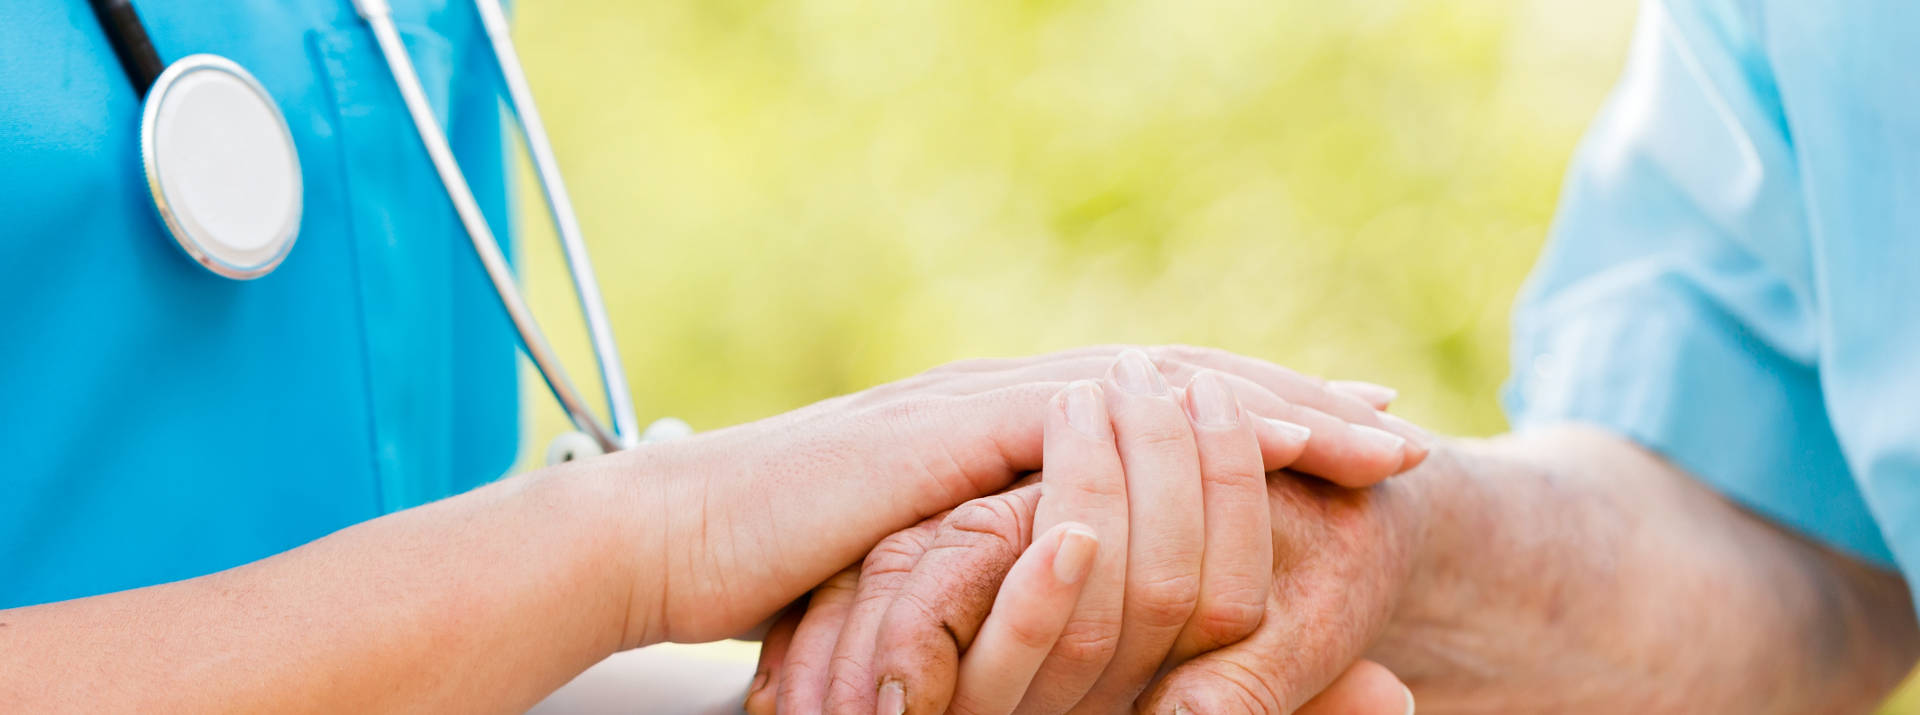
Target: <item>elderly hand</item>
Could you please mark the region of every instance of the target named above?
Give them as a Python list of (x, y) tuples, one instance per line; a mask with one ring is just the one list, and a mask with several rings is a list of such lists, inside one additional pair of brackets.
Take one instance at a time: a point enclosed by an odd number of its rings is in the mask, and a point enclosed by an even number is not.
[[(1286, 463), (1263, 459), (1252, 435), (1275, 426), (1242, 411), (1228, 386), (1231, 376), (1195, 373), (1189, 362), (1161, 354), (1161, 371), (1195, 374), (1185, 394), (1172, 391), (1138, 352), (1123, 358), (1100, 388), (1081, 383), (1064, 393), (1047, 421), (1045, 496), (1034, 509), (1028, 488), (969, 504), (944, 521), (931, 520), (889, 539), (868, 558), (863, 573), (847, 571), (817, 592), (804, 618), (770, 634), (750, 710), (769, 711), (777, 696), (782, 711), (894, 711), (897, 704), (916, 712), (1003, 712), (1024, 701), (1023, 711), (1112, 710), (1129, 704), (1158, 669), (1239, 640), (1275, 617), (1266, 613), (1274, 562), (1264, 471)], [(971, 650), (984, 621), (1021, 619), (1013, 604), (992, 602), (999, 577), (1014, 560), (1037, 519), (1039, 529), (1073, 520), (1087, 523), (1101, 539), (1100, 557), (1065, 633), (1028, 632), (1016, 680), (968, 678), (970, 670), (1010, 671), (990, 663), (1000, 652)], [(1404, 712), (1406, 691), (1376, 666), (1355, 668), (1327, 694), (1357, 712)], [(1191, 350), (1183, 356), (1236, 367), (1298, 395), (1297, 376), (1277, 368), (1250, 370), (1216, 353)], [(1239, 396), (1272, 397), (1262, 384), (1248, 381)], [(1365, 709), (1383, 694), (1393, 700), (1391, 710)], [(1030, 691), (1024, 687), (1030, 661), (1041, 677)], [(1336, 669), (1312, 685), (1315, 692), (1340, 672)]]

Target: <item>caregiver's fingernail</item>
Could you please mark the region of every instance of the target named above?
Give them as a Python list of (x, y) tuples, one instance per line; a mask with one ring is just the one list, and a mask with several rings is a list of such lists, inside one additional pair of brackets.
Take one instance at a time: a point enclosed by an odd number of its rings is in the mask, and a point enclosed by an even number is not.
[(1197, 424), (1213, 427), (1232, 427), (1239, 423), (1239, 406), (1220, 377), (1211, 371), (1202, 371), (1191, 380), (1187, 392), (1188, 409), (1191, 417)]
[(1098, 537), (1086, 526), (1074, 525), (1064, 535), (1053, 561), (1053, 574), (1058, 582), (1068, 585), (1076, 584), (1083, 580), (1091, 570), (1098, 547)]
[(1404, 449), (1407, 442), (1405, 438), (1377, 428), (1365, 425), (1352, 425), (1353, 434), (1369, 449), (1385, 452), (1390, 451), (1398, 452)]
[(1065, 411), (1068, 423), (1073, 429), (1087, 436), (1102, 440), (1107, 439), (1111, 429), (1111, 423), (1101, 395), (1099, 386), (1092, 381), (1080, 380), (1069, 385), (1065, 391)]
[(1328, 383), (1331, 388), (1357, 398), (1376, 408), (1383, 408), (1393, 402), (1397, 397), (1397, 390), (1381, 385), (1364, 381), (1342, 380), (1336, 380)]
[(878, 691), (876, 715), (904, 715), (906, 708), (904, 685), (898, 680), (889, 680), (881, 684)]
[(1430, 447), (1433, 441), (1432, 434), (1426, 430), (1403, 418), (1387, 413), (1378, 413), (1377, 417), (1393, 432), (1406, 437), (1417, 446), (1424, 449)]
[(1163, 377), (1145, 353), (1137, 349), (1129, 349), (1122, 352), (1112, 370), (1112, 377), (1118, 386), (1129, 393), (1158, 395), (1167, 393), (1168, 387)]
[(1307, 442), (1312, 434), (1312, 430), (1304, 425), (1273, 418), (1261, 417), (1269, 426), (1291, 440), (1301, 443)]
[(1405, 689), (1407, 707), (1405, 711), (1406, 715), (1415, 715), (1415, 699), (1411, 690), (1403, 685), (1403, 689)]

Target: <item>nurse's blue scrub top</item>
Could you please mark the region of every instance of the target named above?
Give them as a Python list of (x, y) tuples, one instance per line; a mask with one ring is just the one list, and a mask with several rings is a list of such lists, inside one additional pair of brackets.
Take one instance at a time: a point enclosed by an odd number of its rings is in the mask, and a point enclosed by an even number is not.
[(1578, 153), (1547, 250), (1523, 294), (1515, 319), (1514, 374), (1507, 402), (1517, 426), (1574, 420), (1608, 427), (1648, 445), (1755, 511), (1856, 557), (1920, 578), (1920, 41), (1920, 3), (1876, 0), (1647, 0), (1623, 79)]
[[(138, 146), (139, 103), (85, 0), (8, 0), (0, 5), (0, 316), (0, 608), (46, 602), (193, 577), (278, 553), (359, 521), (471, 488), (508, 470), (518, 443), (515, 339), (427, 160), (372, 38), (346, 0), (135, 0), (157, 50), (166, 61), (201, 51), (223, 55), (250, 69), (284, 109), (304, 173), (305, 209), (297, 242), (278, 271), (255, 281), (232, 281), (199, 268), (164, 234), (145, 187)], [(395, 11), (429, 93), (496, 231), (507, 229), (501, 117), (492, 60), (470, 4), (456, 0), (395, 0)]]

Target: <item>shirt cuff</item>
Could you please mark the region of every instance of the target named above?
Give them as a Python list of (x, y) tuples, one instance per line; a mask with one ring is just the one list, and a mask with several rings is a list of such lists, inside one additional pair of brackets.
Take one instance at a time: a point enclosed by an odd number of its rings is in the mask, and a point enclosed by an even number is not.
[(1832, 547), (1879, 566), (1892, 567), (1893, 558), (1846, 465), (1827, 417), (1816, 370), (1779, 355), (1691, 290), (1668, 283), (1647, 284), (1578, 304), (1522, 309), (1516, 321), (1512, 373), (1503, 398), (1515, 429), (1555, 423), (1580, 422), (1611, 430), (1659, 454), (1752, 511)]

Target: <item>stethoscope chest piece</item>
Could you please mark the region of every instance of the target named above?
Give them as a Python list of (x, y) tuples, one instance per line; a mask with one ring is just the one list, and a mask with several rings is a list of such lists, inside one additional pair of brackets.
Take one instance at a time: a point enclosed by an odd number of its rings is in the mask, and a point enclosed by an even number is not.
[(145, 100), (141, 131), (142, 153), (149, 190), (169, 234), (190, 257), (214, 273), (233, 279), (253, 279), (269, 273), (283, 260), (297, 237), (302, 211), (302, 175), (292, 135), (276, 103), (256, 79), (238, 64), (216, 55), (198, 54), (174, 62), (156, 79)]

